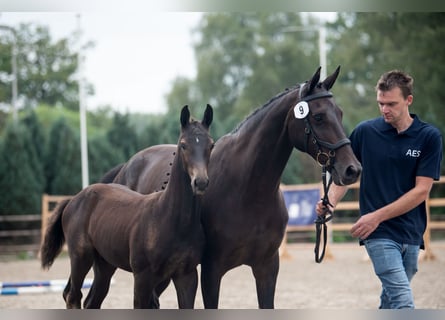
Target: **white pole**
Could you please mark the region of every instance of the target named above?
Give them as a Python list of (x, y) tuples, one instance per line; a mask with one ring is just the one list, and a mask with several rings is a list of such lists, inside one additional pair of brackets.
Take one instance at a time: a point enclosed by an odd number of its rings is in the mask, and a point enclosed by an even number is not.
[(0, 29), (2, 29), (7, 30), (11, 32), (13, 37), (12, 52), (11, 62), (12, 66), (12, 74), (13, 78), (12, 83), (12, 99), (11, 104), (13, 116), (13, 120), (17, 122), (17, 98), (18, 94), (17, 75), (18, 74), (17, 69), (17, 37), (16, 30), (13, 28), (8, 26), (0, 25)]
[(320, 26), (318, 30), (319, 34), (319, 54), (321, 70), (320, 77), (322, 81), (327, 77), (327, 71), (326, 44), (326, 29), (324, 26)]
[[(88, 160), (87, 134), (86, 121), (85, 89), (84, 85), (83, 70), (83, 63), (82, 48), (80, 46), (77, 57), (78, 61), (78, 78), (79, 94), (80, 128), (81, 157), (82, 179), (82, 188), (88, 187), (89, 183)], [(77, 16), (78, 21), (79, 43), (81, 45), (81, 34), (80, 13)]]
[(12, 99), (13, 117), (14, 121), (17, 121), (17, 97), (18, 93), (17, 76), (17, 39), (14, 31), (14, 39), (12, 53), (12, 71), (13, 75), (12, 90)]

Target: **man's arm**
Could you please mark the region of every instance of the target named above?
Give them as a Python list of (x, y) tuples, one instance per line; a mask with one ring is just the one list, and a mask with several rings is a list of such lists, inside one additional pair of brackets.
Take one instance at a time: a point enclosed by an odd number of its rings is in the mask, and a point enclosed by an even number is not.
[[(329, 209), (333, 212), (338, 202), (343, 198), (349, 188), (346, 186), (340, 186), (333, 183), (330, 187), (328, 192), (328, 196), (329, 200), (332, 205), (333, 206)], [(317, 203), (316, 207), (316, 211), (318, 215), (320, 215), (324, 214), (326, 210), (325, 205), (324, 207), (321, 200)]]
[(416, 207), (428, 198), (431, 189), (433, 184), (433, 179), (429, 177), (417, 176), (415, 186), (409, 191), (395, 201), (375, 211), (362, 216), (353, 226), (350, 231), (352, 236), (361, 238), (362, 239), (366, 239), (378, 226), (382, 222), (406, 213)]

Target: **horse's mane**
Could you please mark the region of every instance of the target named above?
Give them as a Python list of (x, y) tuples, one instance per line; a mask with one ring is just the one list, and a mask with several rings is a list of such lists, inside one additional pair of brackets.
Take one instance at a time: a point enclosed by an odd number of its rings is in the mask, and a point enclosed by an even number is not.
[(247, 122), (252, 118), (260, 113), (258, 121), (259, 120), (260, 120), (265, 116), (265, 112), (261, 113), (259, 112), (262, 111), (266, 109), (271, 106), (274, 102), (283, 96), (296, 89), (300, 87), (300, 83), (290, 88), (287, 88), (282, 92), (273, 97), (261, 107), (260, 107), (256, 109), (252, 112), (241, 122), (230, 132), (230, 134), (234, 134), (238, 132), (245, 124)]

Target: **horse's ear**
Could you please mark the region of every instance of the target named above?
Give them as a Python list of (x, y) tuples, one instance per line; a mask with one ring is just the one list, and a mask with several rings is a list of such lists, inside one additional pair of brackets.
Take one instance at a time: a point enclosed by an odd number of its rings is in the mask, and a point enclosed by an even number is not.
[(210, 104), (207, 104), (202, 121), (201, 122), (202, 124), (208, 128), (209, 128), (211, 123), (212, 123), (213, 117), (213, 110)]
[(325, 90), (330, 90), (335, 82), (339, 74), (340, 70), (340, 66), (338, 66), (332, 75), (328, 76), (323, 82), (322, 85), (327, 89)]
[(320, 79), (320, 73), (321, 67), (318, 67), (316, 71), (309, 82), (309, 88), (308, 92), (311, 92), (315, 87), (318, 83)]
[(181, 113), (180, 119), (181, 125), (182, 127), (186, 127), (189, 124), (190, 114), (188, 107), (188, 105), (186, 105), (182, 108)]

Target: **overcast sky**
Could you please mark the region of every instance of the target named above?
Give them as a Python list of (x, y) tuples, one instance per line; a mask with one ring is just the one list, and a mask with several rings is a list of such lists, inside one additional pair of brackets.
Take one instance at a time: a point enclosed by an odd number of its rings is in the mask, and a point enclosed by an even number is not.
[[(113, 11), (103, 13), (95, 11), (85, 12), (80, 15), (80, 23), (83, 33), (82, 42), (93, 41), (95, 46), (85, 51), (85, 60), (84, 73), (87, 80), (94, 85), (95, 95), (87, 98), (86, 102), (88, 110), (93, 110), (102, 105), (111, 105), (113, 109), (125, 112), (159, 113), (166, 110), (164, 95), (170, 91), (173, 80), (178, 76), (184, 76), (190, 78), (195, 76), (196, 66), (192, 43), (192, 28), (196, 27), (203, 13), (197, 12), (162, 12), (146, 10), (142, 7), (140, 11), (122, 12)], [(68, 36), (78, 28), (78, 14), (70, 12), (1, 12), (0, 17), (0, 24), (16, 27), (21, 23), (37, 23), (49, 26), (52, 35), (54, 39)], [(333, 13), (316, 13), (327, 18), (333, 18)]]
[[(92, 40), (96, 46), (85, 51), (86, 56), (84, 70), (86, 79), (94, 85), (96, 94), (92, 97), (88, 97), (87, 102), (88, 109), (93, 109), (101, 105), (110, 104), (115, 110), (148, 113), (161, 112), (165, 110), (164, 96), (169, 91), (173, 79), (178, 76), (194, 77), (195, 71), (195, 61), (192, 46), (191, 29), (197, 25), (202, 13), (180, 12), (176, 13), (168, 12), (153, 12), (140, 10), (140, 12), (123, 13), (111, 12), (103, 13), (93, 12), (81, 13), (80, 18), (80, 24), (83, 31), (83, 42)], [(0, 24), (14, 27), (22, 23), (33, 22), (49, 26), (52, 36), (56, 39), (67, 36), (77, 29), (78, 23), (77, 13), (40, 12), (36, 13), (21, 12), (13, 13), (2, 12), (0, 16)]]

